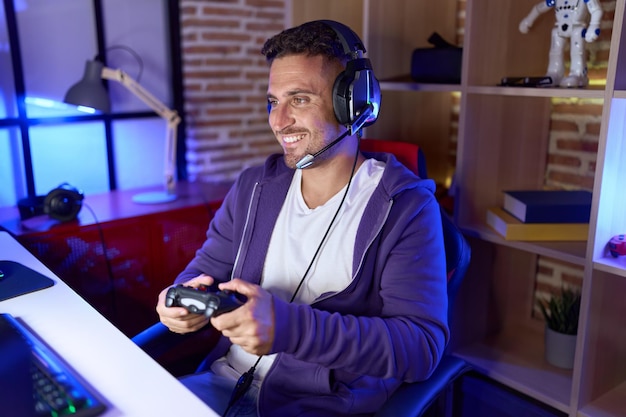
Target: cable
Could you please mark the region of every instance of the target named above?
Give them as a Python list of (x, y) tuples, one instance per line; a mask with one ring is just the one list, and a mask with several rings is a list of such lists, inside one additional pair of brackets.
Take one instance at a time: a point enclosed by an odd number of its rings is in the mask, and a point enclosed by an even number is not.
[(106, 52), (117, 49), (121, 49), (126, 51), (132, 55), (136, 60), (139, 66), (139, 70), (138, 74), (135, 78), (135, 80), (139, 83), (140, 80), (143, 72), (144, 64), (142, 59), (140, 55), (131, 48), (127, 46), (123, 45), (113, 45), (109, 47), (108, 47), (105, 52)]
[[(304, 282), (306, 277), (310, 271), (313, 265), (315, 260), (320, 252), (322, 248), (323, 244), (328, 236), (335, 221), (338, 216), (341, 209), (348, 194), (352, 180), (354, 176), (356, 165), (358, 160), (359, 150), (359, 146), (357, 146), (357, 151), (356, 151), (351, 173), (347, 186), (339, 206), (332, 219), (311, 261), (292, 296), (289, 303), (293, 302), (296, 296)], [(360, 136), (357, 136), (359, 141), (360, 141)]]
[(87, 204), (83, 202), (82, 206), (88, 209), (91, 214), (93, 218), (99, 234), (99, 236), (103, 251), (103, 255), (107, 271), (109, 282), (111, 295), (112, 311), (115, 319), (117, 319), (116, 297), (115, 286), (115, 281), (112, 267), (111, 262), (108, 256), (108, 250), (101, 225), (93, 209)]
[(223, 414), (223, 417), (226, 417), (228, 412), (235, 403), (247, 392), (253, 381), (254, 377), (254, 373), (262, 357), (263, 356), (259, 356), (254, 365), (246, 372), (242, 374), (238, 380), (236, 385), (233, 390), (232, 394), (227, 407)]

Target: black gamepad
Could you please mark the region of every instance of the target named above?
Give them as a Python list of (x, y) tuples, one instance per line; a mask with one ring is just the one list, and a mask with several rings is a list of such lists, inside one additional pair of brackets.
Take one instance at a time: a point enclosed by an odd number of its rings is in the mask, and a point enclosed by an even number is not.
[(202, 314), (211, 317), (231, 311), (242, 305), (247, 300), (246, 297), (240, 294), (226, 290), (222, 291), (203, 285), (195, 288), (179, 284), (167, 290), (165, 304), (168, 307), (184, 307), (191, 313)]

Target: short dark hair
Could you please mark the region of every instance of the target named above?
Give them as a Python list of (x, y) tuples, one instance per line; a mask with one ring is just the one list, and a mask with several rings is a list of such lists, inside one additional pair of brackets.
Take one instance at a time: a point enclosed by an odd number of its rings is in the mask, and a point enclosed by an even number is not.
[(345, 53), (341, 42), (334, 29), (325, 23), (318, 21), (312, 21), (283, 31), (267, 40), (261, 50), (261, 53), (265, 56), (268, 63), (271, 64), (274, 59), (289, 55), (302, 54), (310, 56), (316, 56), (321, 55), (330, 60), (338, 60), (345, 64), (348, 58)]

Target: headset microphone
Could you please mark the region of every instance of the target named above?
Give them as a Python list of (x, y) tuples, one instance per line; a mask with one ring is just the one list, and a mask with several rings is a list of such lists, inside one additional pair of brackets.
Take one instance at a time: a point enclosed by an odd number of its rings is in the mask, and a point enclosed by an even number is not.
[(332, 142), (314, 154), (308, 154), (296, 163), (296, 168), (301, 169), (305, 168), (311, 165), (317, 157), (338, 143), (349, 134), (352, 135), (356, 132), (358, 132), (372, 114), (374, 110), (372, 104), (368, 104), (367, 106), (360, 114), (353, 123), (348, 126), (345, 132)]
[(301, 160), (296, 163), (296, 167), (299, 169), (305, 168), (311, 165), (314, 161), (314, 159), (326, 151), (347, 136), (350, 130), (346, 129), (339, 137), (319, 151), (314, 154), (308, 154), (301, 159)]

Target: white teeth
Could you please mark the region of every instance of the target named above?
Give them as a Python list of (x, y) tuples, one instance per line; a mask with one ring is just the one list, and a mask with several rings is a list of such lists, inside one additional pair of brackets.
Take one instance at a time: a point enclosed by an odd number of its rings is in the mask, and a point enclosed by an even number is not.
[(295, 136), (285, 136), (283, 137), (283, 141), (287, 143), (293, 143), (298, 141), (305, 137), (303, 136), (305, 135), (299, 135)]

